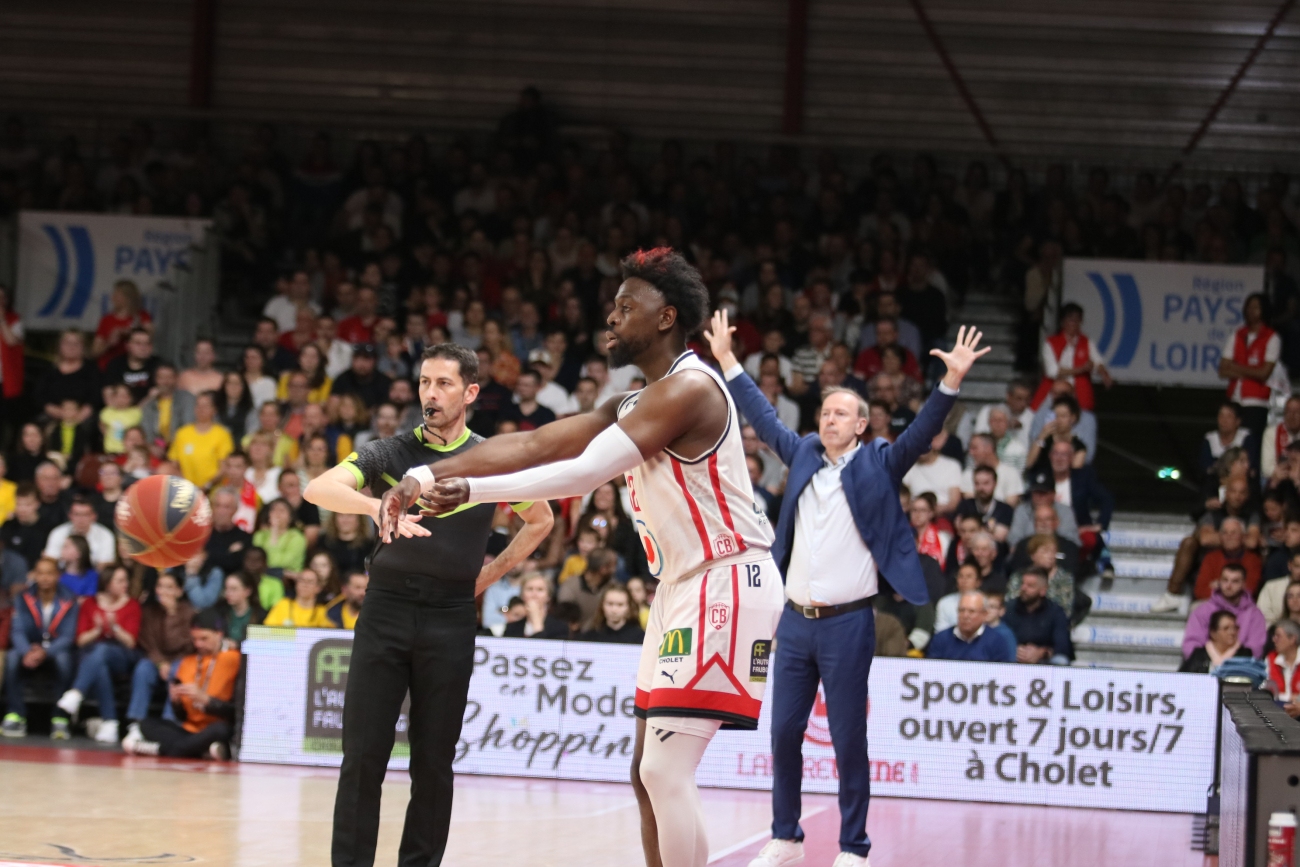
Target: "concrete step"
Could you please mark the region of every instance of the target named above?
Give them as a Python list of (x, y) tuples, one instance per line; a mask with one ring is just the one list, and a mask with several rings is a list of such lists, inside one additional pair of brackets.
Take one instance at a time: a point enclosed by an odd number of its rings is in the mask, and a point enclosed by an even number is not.
[(1012, 360), (989, 362), (987, 358), (982, 360), (973, 367), (966, 381), (998, 382), (1001, 387), (1001, 396), (1005, 396), (1006, 384), (1017, 376)]
[(1190, 520), (1184, 527), (1142, 526), (1127, 522), (1112, 521), (1109, 538), (1109, 546), (1113, 553), (1123, 550), (1142, 551), (1155, 550), (1176, 551), (1181, 541), (1193, 530)]
[(1117, 624), (1132, 626), (1154, 626), (1183, 625), (1187, 618), (1187, 602), (1177, 611), (1153, 613), (1150, 608), (1160, 597), (1155, 594), (1143, 592), (1094, 591), (1089, 585), (1099, 583), (1100, 579), (1092, 578), (1085, 582), (1082, 588), (1093, 600), (1092, 608), (1087, 620), (1091, 625), (1103, 618), (1112, 619)]
[(982, 329), (986, 326), (1007, 326), (1013, 328), (1019, 323), (1019, 315), (1018, 311), (1001, 306), (981, 305), (973, 305), (969, 304), (958, 313), (953, 314), (952, 319), (960, 325), (977, 325)]
[[(1004, 398), (1006, 390), (1006, 380), (987, 380), (974, 378), (974, 371), (961, 385), (961, 396), (965, 401), (974, 403), (997, 402)], [(978, 365), (975, 370), (979, 370)]]
[(1076, 658), (1073, 666), (1104, 669), (1146, 670), (1160, 672), (1176, 672), (1181, 662), (1181, 654), (1177, 653), (1147, 651), (1142, 649), (1083, 647), (1076, 646)]
[(1117, 577), (1132, 578), (1154, 578), (1167, 579), (1173, 566), (1174, 559), (1172, 555), (1140, 555), (1127, 554), (1114, 556), (1112, 561)]
[(1132, 626), (1109, 624), (1104, 622), (1094, 625), (1090, 618), (1072, 630), (1072, 638), (1076, 646), (1102, 647), (1107, 649), (1122, 648), (1138, 648), (1148, 651), (1165, 651), (1180, 654), (1184, 629), (1176, 626)]
[[(1016, 338), (1016, 330), (1014, 325), (1008, 324), (988, 324), (972, 323), (977, 325), (987, 342), (997, 345), (1013, 346)], [(954, 314), (947, 335), (950, 340), (955, 340), (960, 327), (971, 323), (967, 322), (961, 314)]]
[[(1167, 583), (1168, 573), (1162, 575), (1147, 577), (1129, 577), (1121, 576), (1115, 578), (1105, 592), (1122, 597), (1129, 596), (1150, 597), (1153, 601), (1163, 593)], [(1082, 585), (1083, 589), (1095, 598), (1098, 593), (1100, 578), (1086, 580)]]

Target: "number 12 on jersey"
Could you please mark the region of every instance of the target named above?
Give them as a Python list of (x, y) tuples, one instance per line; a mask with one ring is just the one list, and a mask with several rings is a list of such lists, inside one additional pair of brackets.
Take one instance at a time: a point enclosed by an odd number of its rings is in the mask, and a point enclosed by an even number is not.
[(761, 566), (758, 564), (745, 564), (747, 587), (761, 587)]

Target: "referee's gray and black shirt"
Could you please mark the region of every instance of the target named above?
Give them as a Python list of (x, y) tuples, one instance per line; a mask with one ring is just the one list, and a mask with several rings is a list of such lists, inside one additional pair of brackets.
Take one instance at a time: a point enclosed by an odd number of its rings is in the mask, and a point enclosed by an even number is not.
[[(457, 582), (475, 580), (482, 569), (496, 504), (467, 504), (450, 513), (434, 518), (424, 518), (421, 523), (432, 531), (429, 537), (396, 538), (392, 543), (378, 545), (370, 560), (371, 574), (427, 575), (433, 578)], [(367, 487), (376, 498), (398, 484), (406, 471), (417, 466), (430, 464), (463, 452), (485, 440), (467, 429), (458, 439), (444, 446), (425, 441), (423, 427), (385, 439), (372, 440), (341, 462), (357, 479), (359, 489)], [(532, 504), (520, 503), (512, 507), (520, 512)]]

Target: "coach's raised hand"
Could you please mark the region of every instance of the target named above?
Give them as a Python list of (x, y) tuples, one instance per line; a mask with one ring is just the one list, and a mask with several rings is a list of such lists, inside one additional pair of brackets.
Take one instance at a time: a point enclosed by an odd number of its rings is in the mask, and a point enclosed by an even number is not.
[(972, 367), (976, 360), (991, 351), (991, 347), (976, 349), (983, 334), (973, 326), (961, 326), (954, 347), (949, 353), (936, 348), (931, 350), (929, 354), (943, 360), (947, 367), (947, 372), (941, 382), (953, 391), (959, 389), (961, 382)]

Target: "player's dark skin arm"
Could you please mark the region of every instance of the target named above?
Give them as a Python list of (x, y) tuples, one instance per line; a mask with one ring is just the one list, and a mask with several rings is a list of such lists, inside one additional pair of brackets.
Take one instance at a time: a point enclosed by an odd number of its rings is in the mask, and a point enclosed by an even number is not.
[[(727, 400), (711, 377), (700, 371), (688, 370), (650, 384), (640, 396), (634, 409), (618, 423), (646, 459), (670, 447), (677, 453), (689, 458), (705, 453), (721, 436), (727, 422)], [(437, 514), (449, 511), (469, 500), (469, 485), (465, 478), (453, 476), (447, 466), (452, 460), (474, 463), (474, 451), (483, 451), (496, 442), (495, 437), (467, 454), (439, 463), (440, 475), (429, 495), (425, 496), (426, 513)], [(578, 443), (565, 438), (560, 454), (543, 454), (530, 463), (508, 458), (500, 459), (512, 463), (511, 471), (579, 455), (588, 443)], [(475, 477), (493, 474), (476, 470)]]

